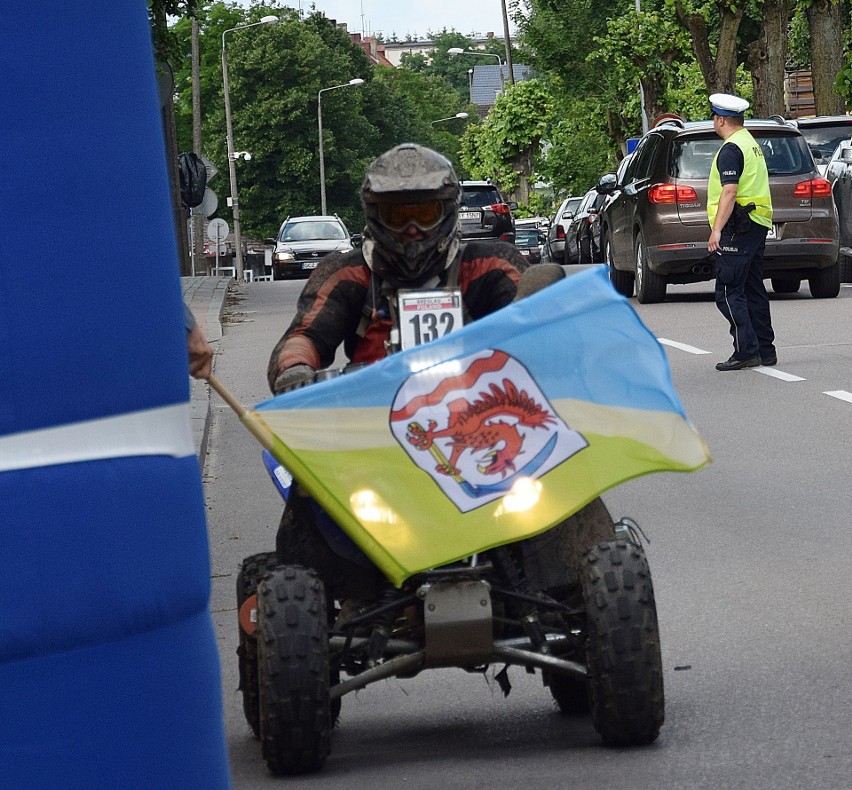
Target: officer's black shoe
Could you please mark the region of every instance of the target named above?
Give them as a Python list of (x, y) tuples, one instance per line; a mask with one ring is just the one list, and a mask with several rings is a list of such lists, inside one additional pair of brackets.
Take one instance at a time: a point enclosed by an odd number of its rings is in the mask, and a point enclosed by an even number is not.
[(761, 357), (761, 366), (773, 366), (777, 364), (777, 355), (771, 355), (773, 356)]
[(733, 356), (727, 360), (716, 364), (716, 371), (729, 371), (752, 367), (756, 367), (762, 364), (761, 358), (757, 356), (744, 360), (737, 359)]

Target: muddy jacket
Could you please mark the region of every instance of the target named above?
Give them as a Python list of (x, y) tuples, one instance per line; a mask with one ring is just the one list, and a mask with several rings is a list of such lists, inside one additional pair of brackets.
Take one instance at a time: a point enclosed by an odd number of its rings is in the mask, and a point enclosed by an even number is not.
[[(295, 318), (272, 352), (268, 369), (268, 380), (271, 389), (279, 372), (298, 364), (305, 364), (316, 369), (331, 366), (340, 343), (352, 363), (370, 363), (386, 356), (385, 345), (392, 327), (388, 302), (395, 297), (370, 271), (359, 248), (346, 253), (332, 253), (325, 257), (310, 277), (299, 299)], [(462, 293), (466, 322), (482, 317), (508, 304), (513, 300), (520, 274), (528, 265), (513, 245), (502, 242), (472, 242), (462, 243), (456, 283)], [(422, 288), (444, 287), (450, 274), (445, 270), (437, 283), (425, 283)]]

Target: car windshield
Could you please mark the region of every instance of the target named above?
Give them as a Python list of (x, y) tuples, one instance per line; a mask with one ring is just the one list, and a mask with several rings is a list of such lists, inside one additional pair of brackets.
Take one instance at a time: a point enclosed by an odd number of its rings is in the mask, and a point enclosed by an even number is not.
[(816, 161), (828, 160), (841, 142), (852, 138), (852, 124), (839, 124), (826, 126), (800, 127), (800, 132), (808, 144)]
[(337, 222), (308, 221), (287, 223), (282, 231), (280, 241), (338, 240), (345, 240), (347, 236), (343, 228)]
[(495, 190), (484, 187), (480, 188), (472, 187), (464, 187), (463, 192), (462, 201), (463, 205), (473, 207), (484, 207), (500, 202)]
[[(791, 134), (775, 134), (755, 130), (751, 130), (763, 151), (769, 175), (797, 175), (811, 172), (813, 167), (801, 137)], [(717, 138), (684, 137), (674, 141), (670, 165), (670, 175), (676, 178), (708, 179), (712, 162), (723, 141)]]

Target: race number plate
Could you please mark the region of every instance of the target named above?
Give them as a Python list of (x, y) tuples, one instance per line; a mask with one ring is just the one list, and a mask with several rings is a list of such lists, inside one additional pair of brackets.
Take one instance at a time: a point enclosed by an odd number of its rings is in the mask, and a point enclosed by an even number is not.
[(777, 231), (777, 225), (773, 224), (771, 228), (768, 231), (766, 236), (767, 240), (774, 240), (778, 238)]
[(440, 338), (463, 325), (463, 317), (461, 293), (460, 289), (421, 291), (414, 290), (399, 291), (400, 341), (403, 350), (417, 346)]
[(301, 270), (308, 270), (317, 268), (318, 261), (306, 261), (301, 263)]
[(459, 213), (459, 219), (464, 220), (476, 220), (480, 219), (480, 212), (476, 211), (470, 211), (464, 212), (464, 211)]

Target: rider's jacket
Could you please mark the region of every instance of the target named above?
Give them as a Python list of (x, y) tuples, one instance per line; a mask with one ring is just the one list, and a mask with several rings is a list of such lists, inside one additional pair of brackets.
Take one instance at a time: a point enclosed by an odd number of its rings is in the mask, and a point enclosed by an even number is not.
[[(331, 366), (340, 343), (351, 363), (369, 363), (384, 357), (392, 326), (391, 310), (395, 294), (372, 273), (359, 248), (346, 253), (332, 253), (324, 258), (308, 280), (298, 302), (296, 315), (287, 331), (273, 349), (268, 368), (268, 380), (271, 389), (279, 372), (298, 364), (306, 364), (315, 369)], [(466, 320), (475, 320), (508, 304), (513, 300), (520, 274), (528, 265), (515, 246), (504, 242), (472, 241), (461, 244), (459, 265), (451, 272), (446, 269), (438, 280), (424, 284), (421, 288), (439, 288), (449, 284), (461, 289)]]

